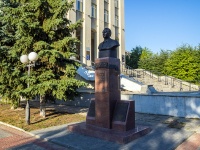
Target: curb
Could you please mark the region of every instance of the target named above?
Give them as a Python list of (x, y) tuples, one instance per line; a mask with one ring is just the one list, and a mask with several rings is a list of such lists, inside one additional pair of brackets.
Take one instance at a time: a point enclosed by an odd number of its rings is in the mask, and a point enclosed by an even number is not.
[(75, 148), (69, 145), (62, 144), (57, 142), (55, 142), (47, 138), (41, 138), (41, 136), (33, 134), (34, 133), (28, 132), (18, 127), (5, 123), (0, 121), (0, 125), (4, 125), (8, 127), (10, 127), (14, 129), (18, 130), (30, 135), (31, 136), (35, 137), (37, 139), (52, 143), (57, 145), (60, 146), (67, 148), (73, 148), (73, 149)]
[(36, 135), (30, 132), (26, 131), (25, 130), (15, 126), (11, 125), (7, 123), (5, 123), (1, 121), (0, 120), (0, 124), (10, 127), (23, 132), (39, 139), (41, 139), (47, 141), (51, 141), (46, 138), (42, 138), (38, 135)]
[(6, 123), (0, 121), (0, 124), (10, 127), (23, 132), (32, 136), (33, 136), (35, 135), (31, 133), (20, 128)]
[(0, 120), (0, 124), (7, 126), (12, 128), (23, 132), (30, 135), (31, 136), (35, 137), (35, 138), (49, 142), (62, 146), (61, 144), (56, 144), (58, 143), (53, 142), (47, 138), (41, 138), (41, 136), (33, 134), (33, 133), (26, 131), (25, 130), (15, 126), (5, 123), (1, 121)]
[[(75, 149), (75, 148), (69, 145), (61, 144), (63, 143), (56, 142), (52, 140), (47, 138), (43, 138), (39, 135), (37, 135), (33, 133), (26, 131), (25, 130), (15, 126), (11, 125), (7, 123), (5, 123), (1, 121), (0, 120), (0, 124), (4, 125), (8, 127), (10, 127), (14, 129), (18, 130), (27, 134), (29, 134), (29, 135), (41, 140), (43, 140), (47, 142), (53, 143), (60, 146), (67, 148), (71, 148)], [(66, 126), (77, 123), (80, 123), (78, 122), (74, 122), (72, 123), (66, 124)], [(46, 129), (55, 127), (57, 126), (51, 126), (53, 127), (43, 128)], [(38, 129), (41, 130), (43, 129)], [(67, 128), (66, 129), (67, 131)]]

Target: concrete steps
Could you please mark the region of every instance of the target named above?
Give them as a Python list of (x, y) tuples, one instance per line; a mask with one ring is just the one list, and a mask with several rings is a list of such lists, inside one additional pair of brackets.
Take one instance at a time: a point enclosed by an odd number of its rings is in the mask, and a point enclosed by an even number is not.
[(157, 91), (162, 92), (171, 92), (188, 91), (199, 91), (199, 86), (194, 84), (192, 84), (188, 82), (182, 81), (184, 80), (177, 79), (173, 77), (169, 76), (158, 76), (154, 74), (149, 71), (148, 71), (141, 69), (136, 69), (132, 70), (128, 69), (130, 70), (124, 70), (123, 73), (129, 76), (130, 76), (136, 80), (146, 85), (152, 85)]

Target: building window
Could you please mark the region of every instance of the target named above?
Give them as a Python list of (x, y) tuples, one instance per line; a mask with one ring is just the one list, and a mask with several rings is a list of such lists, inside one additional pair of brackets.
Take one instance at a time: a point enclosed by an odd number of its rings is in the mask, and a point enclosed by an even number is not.
[(115, 0), (114, 4), (115, 2), (115, 7), (118, 8), (118, 0)]
[(115, 26), (118, 27), (119, 25), (119, 20), (117, 15), (115, 15)]
[(81, 11), (79, 12), (83, 12), (83, 0), (76, 0), (76, 10)]
[(104, 10), (104, 22), (108, 23), (108, 17), (109, 19), (108, 14), (108, 10)]
[(96, 18), (97, 8), (98, 7), (94, 4), (92, 4), (91, 9), (91, 17)]

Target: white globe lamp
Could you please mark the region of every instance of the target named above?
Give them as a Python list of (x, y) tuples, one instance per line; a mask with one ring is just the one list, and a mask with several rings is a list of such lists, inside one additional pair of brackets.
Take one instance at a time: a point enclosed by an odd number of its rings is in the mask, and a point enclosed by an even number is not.
[(23, 64), (28, 63), (28, 56), (26, 55), (22, 55), (20, 58), (20, 60)]
[(36, 52), (31, 52), (30, 54), (29, 52), (28, 59), (31, 61), (36, 61), (38, 58), (38, 56)]

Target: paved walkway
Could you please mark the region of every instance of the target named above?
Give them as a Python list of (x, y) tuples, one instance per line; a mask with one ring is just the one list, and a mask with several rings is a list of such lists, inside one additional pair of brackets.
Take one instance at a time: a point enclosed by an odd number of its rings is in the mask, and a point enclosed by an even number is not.
[(0, 123), (0, 150), (38, 150), (68, 150), (68, 149), (62, 146), (46, 141), (35, 137), (29, 133), (14, 127), (6, 124)]
[(148, 134), (127, 144), (123, 145), (111, 142), (106, 141), (99, 139), (78, 134), (69, 132), (66, 130), (67, 125), (57, 126), (49, 128), (33, 131), (29, 133), (18, 130), (11, 127), (0, 124), (0, 149), (23, 150), (29, 150), (33, 149), (42, 150), (55, 150), (59, 149), (78, 150), (134, 150), (174, 150), (172, 149), (181, 150), (200, 150), (200, 120), (196, 119), (189, 119), (172, 117), (168, 116), (156, 115), (142, 114), (136, 113), (136, 124), (146, 125), (151, 127), (152, 131)]

